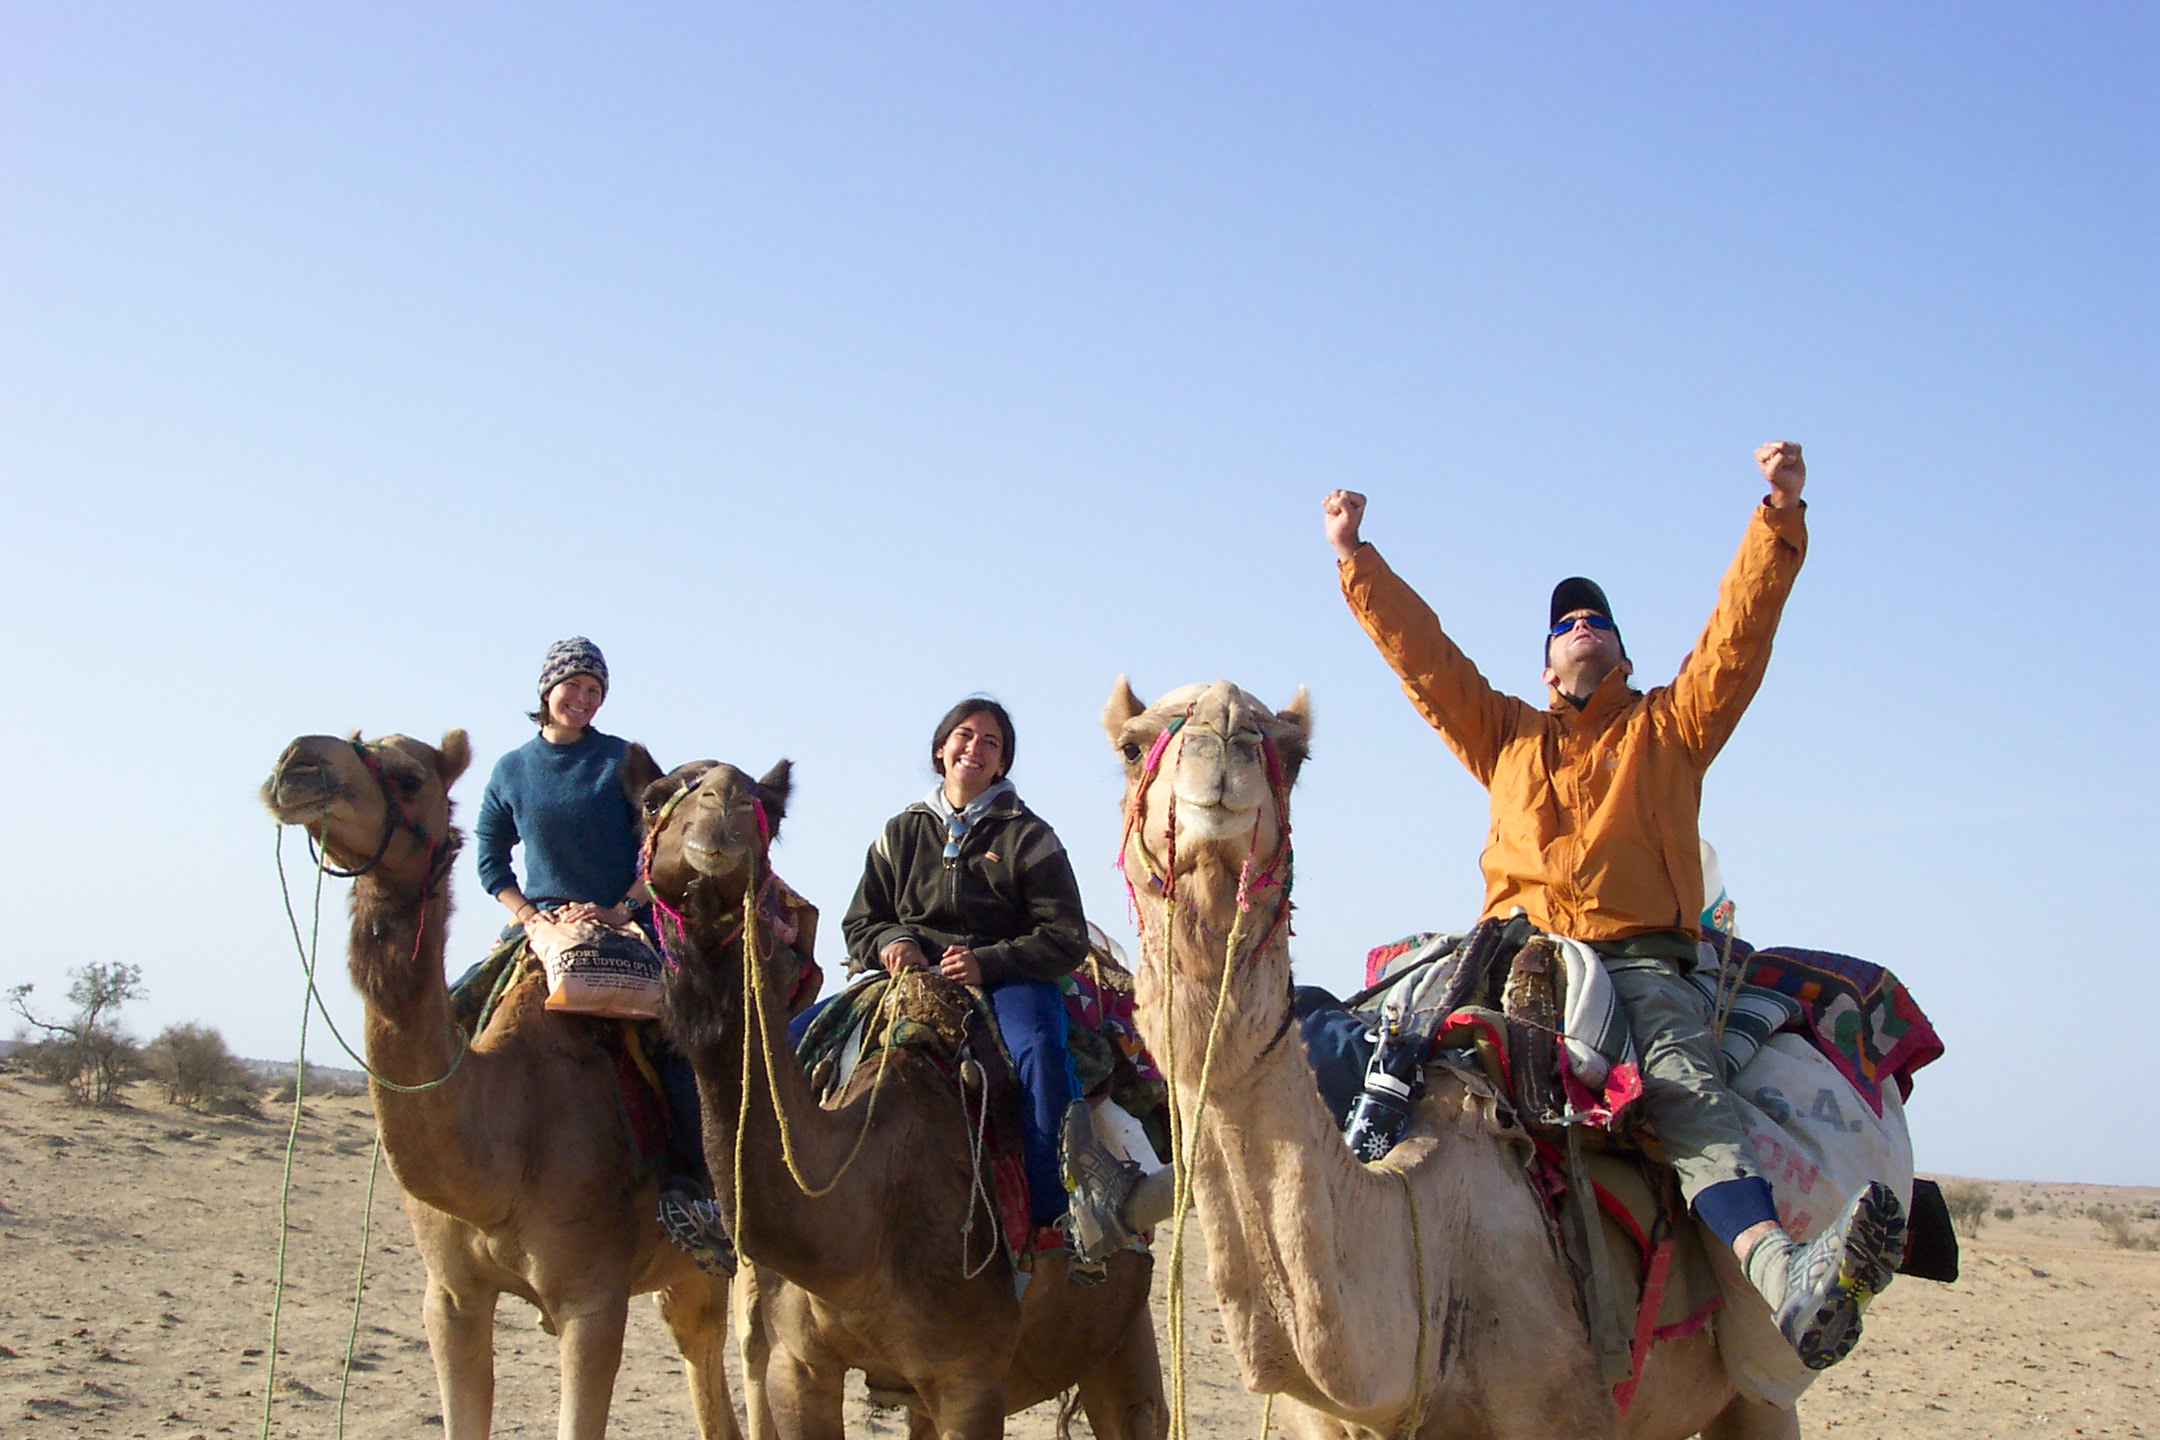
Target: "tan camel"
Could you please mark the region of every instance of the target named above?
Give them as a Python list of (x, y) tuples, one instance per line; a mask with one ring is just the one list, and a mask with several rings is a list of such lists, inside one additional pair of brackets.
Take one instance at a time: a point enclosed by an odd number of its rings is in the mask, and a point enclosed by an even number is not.
[[(448, 790), (471, 759), (466, 734), (453, 728), (438, 749), (401, 735), (368, 742), (310, 735), (286, 747), (261, 794), (279, 823), (305, 826), (335, 866), (360, 870), (351, 893), (350, 975), (365, 1004), (365, 1052), (372, 1072), (395, 1086), (436, 1086), (413, 1091), (370, 1085), (378, 1127), (427, 1269), (424, 1314), (449, 1440), (482, 1440), (490, 1431), (494, 1393), (493, 1328), (498, 1296), (507, 1291), (533, 1304), (560, 1344), (559, 1440), (602, 1440), (631, 1297), (651, 1290), (683, 1355), (699, 1432), (705, 1440), (736, 1440), (740, 1433), (724, 1381), (727, 1284), (705, 1275), (662, 1234), (655, 1220), (656, 1181), (631, 1182), (634, 1159), (620, 1114), (612, 1063), (589, 1032), (595, 1022), (545, 1011), (542, 985), (530, 980), (511, 989), (466, 1053), (451, 1023), (443, 965), (451, 863), (463, 838), (452, 826)], [(641, 785), (657, 771), (641, 747), (632, 747), (624, 782)]]
[[(1192, 1147), (1191, 1190), (1226, 1331), (1248, 1389), (1282, 1396), (1281, 1411), (1303, 1436), (1341, 1440), (1355, 1429), (1383, 1436), (1452, 1437), (1797, 1437), (1797, 1414), (1741, 1396), (1725, 1373), (1711, 1329), (1655, 1346), (1624, 1419), (1604, 1386), (1544, 1209), (1477, 1100), (1439, 1069), (1404, 1138), (1380, 1166), (1364, 1167), (1340, 1140), (1290, 1018), (1290, 949), (1280, 918), (1288, 832), (1287, 796), (1306, 754), (1310, 723), (1304, 691), (1278, 715), (1227, 682), (1178, 689), (1145, 708), (1121, 677), (1104, 712), (1105, 727), (1127, 765), (1126, 833), (1121, 860), (1138, 902), (1143, 932), (1137, 984), (1140, 1025), (1151, 1051), (1169, 1070)], [(1203, 1110), (1195, 1107), (1218, 999), (1222, 1001)], [(1240, 948), (1225, 993), (1226, 943), (1236, 929)], [(1174, 918), (1160, 878), (1170, 874)]]
[[(792, 956), (775, 965), (769, 920), (761, 911), (750, 933), (760, 960), (755, 989), (746, 989), (742, 919), (745, 893), (768, 880), (767, 846), (786, 806), (791, 773), (785, 760), (761, 781), (711, 761), (681, 768), (646, 792), (652, 883), (659, 900), (681, 916), (662, 930), (681, 968), (670, 970), (664, 1004), (671, 1034), (698, 1072), (708, 1157), (741, 1254), (755, 1263), (764, 1322), (743, 1332), (746, 1384), (762, 1386), (749, 1408), (754, 1440), (768, 1419), (784, 1440), (841, 1440), (844, 1373), (860, 1368), (872, 1390), (906, 1400), (917, 1439), (988, 1440), (1003, 1433), (1003, 1417), (1075, 1387), (1097, 1440), (1154, 1440), (1166, 1414), (1147, 1299), (1152, 1257), (1124, 1250), (1111, 1257), (1105, 1282), (1089, 1288), (1067, 1283), (1063, 1255), (1041, 1255), (1021, 1300), (986, 1201), (973, 1199), (968, 1129), (957, 1090), (929, 1059), (905, 1049), (860, 1066), (831, 1109), (822, 1108), (784, 1035), (784, 1003), (795, 974)], [(740, 1157), (741, 1212), (734, 1215), (731, 1185)]]

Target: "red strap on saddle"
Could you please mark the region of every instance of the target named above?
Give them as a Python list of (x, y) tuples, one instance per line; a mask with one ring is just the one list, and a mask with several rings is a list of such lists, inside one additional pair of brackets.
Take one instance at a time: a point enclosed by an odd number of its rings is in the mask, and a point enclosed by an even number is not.
[(1625, 1416), (1642, 1374), (1643, 1367), (1656, 1336), (1656, 1324), (1667, 1282), (1674, 1246), (1673, 1238), (1669, 1235), (1658, 1243), (1652, 1254), (1641, 1297), (1631, 1354), (1631, 1372), (1628, 1378), (1614, 1386), (1613, 1395), (1619, 1415)]

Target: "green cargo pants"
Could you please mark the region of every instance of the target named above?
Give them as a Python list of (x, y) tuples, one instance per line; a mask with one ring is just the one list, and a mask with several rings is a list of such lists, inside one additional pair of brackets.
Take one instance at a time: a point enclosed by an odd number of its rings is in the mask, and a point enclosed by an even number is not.
[(1711, 1185), (1763, 1175), (1723, 1079), (1720, 1051), (1709, 1033), (1709, 1003), (1669, 960), (1650, 957), (1619, 958), (1602, 956), (1634, 1037), (1641, 1064), (1644, 1114), (1689, 1203)]

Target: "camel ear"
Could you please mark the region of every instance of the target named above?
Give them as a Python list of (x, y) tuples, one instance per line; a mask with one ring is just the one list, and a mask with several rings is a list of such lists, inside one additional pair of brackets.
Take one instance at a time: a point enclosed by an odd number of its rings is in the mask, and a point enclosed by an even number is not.
[(467, 732), (461, 728), (451, 728), (445, 732), (437, 748), (438, 754), (436, 768), (446, 792), (469, 765), (472, 757), (470, 741)]
[(1311, 709), (1307, 687), (1300, 686), (1294, 697), (1277, 714), (1277, 724), (1271, 736), (1281, 757), (1287, 779), (1294, 782), (1303, 764), (1309, 757), (1309, 743), (1311, 728)]
[(787, 802), (792, 790), (792, 761), (783, 758), (756, 783), (771, 828), (775, 833), (785, 813)]
[(665, 773), (641, 743), (630, 742), (618, 767), (618, 785), (634, 809), (638, 807), (647, 788)]
[(1119, 742), (1123, 729), (1130, 721), (1146, 710), (1133, 690), (1127, 676), (1121, 674), (1116, 680), (1102, 715), (1103, 725), (1113, 745)]

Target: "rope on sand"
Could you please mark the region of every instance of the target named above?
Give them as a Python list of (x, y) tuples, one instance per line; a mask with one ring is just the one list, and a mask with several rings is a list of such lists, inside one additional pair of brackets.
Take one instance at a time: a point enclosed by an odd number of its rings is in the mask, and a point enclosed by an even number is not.
[(277, 855), (279, 876), (288, 922), (307, 977), (295, 1064), (293, 1108), (284, 1155), (278, 1212), (279, 1228), (261, 1432), (262, 1440), (269, 1440), (274, 1403), (279, 1330), (285, 1282), (293, 1163), (303, 1111), (307, 1038), (319, 940), (322, 886), (327, 860), (326, 852), (318, 857), (313, 898), (313, 911), (309, 941), (302, 948), (298, 923), (282, 867), (282, 825), (277, 829)]
[[(377, 1076), (337, 1033), (315, 983), (319, 944), (323, 877), (327, 872), (327, 853), (317, 856), (309, 938), (303, 943), (282, 861), (282, 826), (278, 828), (276, 854), (281, 896), (305, 979), (302, 1013), (295, 1065), (293, 1111), (284, 1154), (279, 1203), (279, 1231), (261, 1437), (269, 1440), (274, 1402), (279, 1329), (285, 1284), (293, 1165), (304, 1105), (306, 1052), (311, 1006), (319, 1010), (341, 1047), (362, 1065), (372, 1079), (395, 1091), (414, 1092), (432, 1089), (448, 1081), (466, 1052), (463, 1047), (447, 1072), (437, 1080), (418, 1086), (401, 1086)], [(343, 1440), (346, 1408), (360, 1318), (372, 1224), (373, 1201), (383, 1148), (378, 1124), (365, 1194), (360, 1250), (348, 1336), (341, 1373), (335, 1424), (336, 1440)]]
[(335, 1434), (336, 1440), (343, 1440), (346, 1404), (360, 1319), (362, 1297), (366, 1281), (368, 1248), (370, 1243), (373, 1201), (382, 1152), (379, 1126), (372, 1155), (363, 1207), (363, 1220), (359, 1259), (354, 1290), (351, 1319), (339, 1390)]

